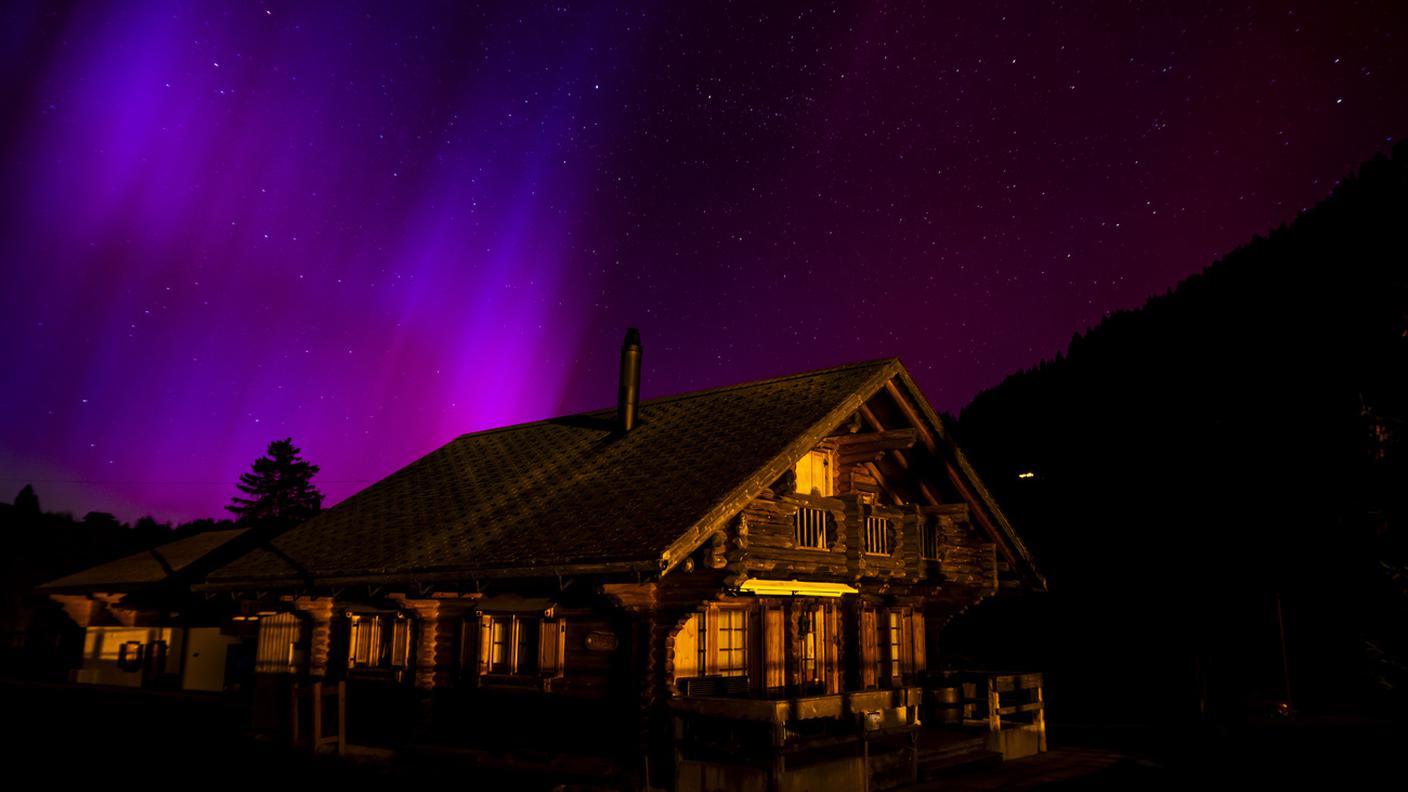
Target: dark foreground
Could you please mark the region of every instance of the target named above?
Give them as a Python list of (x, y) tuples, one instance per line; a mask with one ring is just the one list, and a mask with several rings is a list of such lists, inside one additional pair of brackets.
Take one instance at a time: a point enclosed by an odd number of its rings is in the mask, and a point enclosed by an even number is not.
[[(317, 784), (357, 788), (459, 776), (469, 788), (549, 788), (458, 764), (443, 753), (343, 758), (311, 755), (247, 734), (242, 710), (215, 697), (0, 681), (4, 718), (3, 760), (12, 773), (65, 784), (163, 780), (185, 788)], [(1098, 727), (1050, 724), (1048, 754), (989, 767), (961, 769), (916, 789), (973, 792), (981, 790), (1046, 789), (1066, 790), (1187, 789), (1208, 785), (1248, 784), (1260, 788), (1317, 786), (1352, 789), (1403, 776), (1401, 757), (1408, 729), (1392, 723), (1309, 717), (1253, 723), (1237, 729), (1189, 731), (1143, 727)]]

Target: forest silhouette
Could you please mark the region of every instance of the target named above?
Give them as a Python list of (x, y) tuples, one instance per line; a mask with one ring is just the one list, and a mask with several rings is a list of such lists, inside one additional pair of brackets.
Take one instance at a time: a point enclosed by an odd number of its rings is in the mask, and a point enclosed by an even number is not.
[(1294, 222), (1255, 239), (1136, 310), (1120, 311), (1072, 339), (1067, 351), (980, 394), (959, 414), (955, 435), (1041, 562), (1051, 581), (1050, 595), (983, 607), (954, 625), (949, 650), (976, 662), (1025, 662), (1048, 671), (1052, 711), (1096, 720), (1244, 722), (1288, 703), (1301, 712), (1387, 713), (1401, 709), (1408, 684), (1408, 595), (1404, 527), (1408, 475), (1403, 446), (1408, 403), (1408, 147), (1400, 141), (1391, 157), (1377, 156)]

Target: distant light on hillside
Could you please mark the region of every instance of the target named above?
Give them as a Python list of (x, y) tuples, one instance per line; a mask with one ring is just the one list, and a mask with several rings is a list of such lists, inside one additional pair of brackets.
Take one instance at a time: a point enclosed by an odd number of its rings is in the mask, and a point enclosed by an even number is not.
[(1036, 474), (1030, 470), (1025, 472), (1020, 472), (1017, 477), (1020, 479), (1031, 479), (1035, 478)]

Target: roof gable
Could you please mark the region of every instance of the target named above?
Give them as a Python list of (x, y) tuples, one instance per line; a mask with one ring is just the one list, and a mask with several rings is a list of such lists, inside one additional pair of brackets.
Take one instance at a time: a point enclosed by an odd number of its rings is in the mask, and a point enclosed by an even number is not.
[(406, 580), (428, 581), (479, 576), (565, 572), (585, 568), (660, 571), (684, 547), (708, 534), (708, 525), (729, 518), (731, 501), (752, 496), (789, 465), (788, 454), (799, 455), (900, 369), (899, 361), (887, 359), (648, 401), (641, 405), (639, 426), (623, 436), (613, 431), (610, 409), (462, 436), (207, 577), (212, 587)]
[(898, 359), (886, 359), (647, 401), (641, 405), (639, 425), (624, 435), (615, 431), (611, 409), (464, 435), (208, 576), (205, 588), (229, 588), (464, 580), (474, 577), (548, 575), (588, 571), (668, 572), (806, 453), (884, 388), (913, 410), (909, 418), (947, 468), (1007, 557), (1041, 587), (1045, 585), (1023, 546)]

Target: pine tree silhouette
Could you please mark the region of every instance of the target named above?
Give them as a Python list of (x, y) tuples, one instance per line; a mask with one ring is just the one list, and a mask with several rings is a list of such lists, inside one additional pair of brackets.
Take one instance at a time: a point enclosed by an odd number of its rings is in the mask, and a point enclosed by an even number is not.
[(241, 474), (237, 489), (247, 497), (234, 496), (226, 509), (236, 515), (239, 523), (268, 526), (287, 527), (303, 522), (321, 511), (323, 495), (312, 483), (312, 479), (319, 471), (320, 467), (299, 458), (300, 450), (292, 444), (291, 438), (270, 442), (266, 456), (256, 459), (252, 465), (252, 472)]
[(17, 495), (14, 502), (14, 506), (17, 512), (26, 516), (37, 516), (41, 511), (38, 497), (32, 486), (27, 483)]

